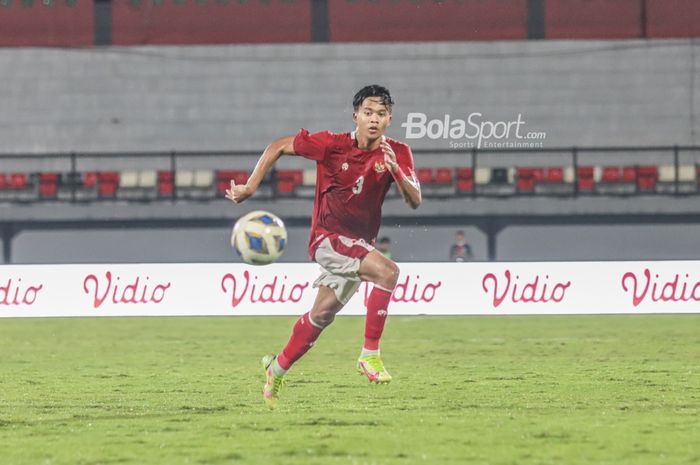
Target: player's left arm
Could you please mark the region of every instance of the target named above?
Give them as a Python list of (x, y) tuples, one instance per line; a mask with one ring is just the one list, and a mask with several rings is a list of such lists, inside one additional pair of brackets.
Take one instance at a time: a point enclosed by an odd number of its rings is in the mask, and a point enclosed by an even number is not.
[(399, 161), (390, 144), (385, 139), (381, 144), (385, 162), (396, 183), (399, 192), (406, 203), (413, 209), (417, 209), (422, 200), (420, 185), (413, 175), (413, 163), (412, 156), (409, 150), (405, 160)]

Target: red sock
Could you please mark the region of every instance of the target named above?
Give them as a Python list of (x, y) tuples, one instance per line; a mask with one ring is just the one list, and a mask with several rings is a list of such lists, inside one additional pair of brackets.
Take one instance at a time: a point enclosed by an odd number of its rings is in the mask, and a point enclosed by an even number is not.
[(365, 327), (365, 333), (364, 348), (368, 350), (379, 350), (379, 340), (380, 340), (388, 313), (387, 310), (391, 298), (392, 292), (375, 286), (369, 296), (367, 303), (367, 309)]
[(293, 328), (292, 334), (287, 344), (278, 356), (277, 360), (279, 364), (283, 369), (287, 370), (312, 347), (323, 329), (312, 324), (310, 318), (310, 313), (308, 312), (298, 319)]

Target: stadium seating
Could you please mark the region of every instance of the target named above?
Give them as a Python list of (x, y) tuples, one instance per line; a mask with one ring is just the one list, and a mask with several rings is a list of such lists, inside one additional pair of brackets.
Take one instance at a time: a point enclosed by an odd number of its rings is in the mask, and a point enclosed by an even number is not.
[(566, 195), (573, 193), (573, 169), (570, 169), (556, 166), (554, 167), (519, 167), (516, 171), (516, 179), (518, 193), (525, 194), (537, 194)]
[(593, 166), (579, 166), (577, 169), (577, 189), (579, 193), (589, 193), (593, 192), (594, 184), (595, 184), (594, 175), (595, 170)]
[[(444, 198), (458, 196), (507, 196), (516, 195), (539, 196), (602, 195), (608, 196), (696, 194), (700, 193), (700, 164), (681, 164), (676, 171), (675, 165), (589, 165), (574, 167), (570, 166), (466, 167), (418, 167), (415, 172), (425, 198)], [(150, 201), (160, 199), (196, 200), (205, 201), (222, 199), (232, 180), (239, 184), (247, 183), (249, 172), (241, 170), (186, 169), (174, 170), (145, 170), (14, 173), (0, 172), (0, 201), (21, 202), (54, 200), (79, 202), (102, 200)], [(269, 173), (256, 192), (257, 198), (289, 197), (313, 198), (315, 194), (316, 169), (281, 169)], [(386, 195), (390, 198), (398, 196), (398, 192), (393, 185)]]
[(39, 173), (38, 177), (39, 181), (39, 194), (41, 198), (46, 199), (56, 199), (58, 192), (58, 183), (59, 173)]
[(430, 197), (444, 197), (453, 196), (456, 192), (456, 186), (453, 180), (453, 174), (454, 168), (440, 167), (442, 168), (420, 168), (416, 170), (416, 176), (421, 186), (423, 195)]
[(277, 180), (276, 188), (279, 195), (288, 196), (294, 195), (296, 187), (303, 184), (303, 170), (278, 170), (276, 174)]
[(539, 172), (544, 170), (541, 168), (517, 168), (516, 174), (517, 176), (517, 191), (520, 193), (534, 193), (535, 188), (537, 180), (543, 176)]
[(158, 171), (158, 196), (161, 198), (171, 198), (175, 192), (175, 182), (174, 175), (172, 171)]
[(35, 180), (38, 174), (18, 173), (6, 173), (0, 175), (0, 186), (5, 186), (0, 188), (0, 200), (7, 200), (19, 202), (28, 202), (37, 200), (38, 196), (37, 186)]
[(456, 176), (457, 182), (456, 187), (457, 193), (463, 195), (467, 194), (471, 195), (474, 191), (474, 177), (472, 168), (456, 168)]
[(196, 170), (190, 169), (177, 170), (174, 174), (174, 178), (170, 178), (170, 183), (174, 182), (174, 188), (167, 186), (167, 181), (159, 188), (163, 197), (170, 197), (174, 196), (179, 199), (193, 199), (204, 200), (214, 198), (216, 194), (214, 188), (214, 170), (200, 169)]
[(638, 166), (638, 174), (637, 181), (638, 191), (644, 193), (653, 193), (656, 188), (658, 180), (658, 166)]
[(120, 180), (120, 172), (98, 172), (97, 174), (98, 190), (99, 198), (104, 199), (111, 199), (116, 197), (117, 188), (119, 184)]
[(230, 181), (233, 180), (237, 184), (245, 184), (247, 181), (249, 176), (247, 171), (233, 170), (235, 171), (227, 170), (220, 170), (216, 172), (217, 193), (221, 195), (225, 194), (225, 191), (230, 188)]
[[(118, 183), (118, 190), (115, 195), (120, 199), (129, 200), (136, 200), (141, 201), (148, 200), (158, 197), (160, 193), (155, 190), (161, 180), (159, 179), (161, 174), (167, 175), (168, 174), (173, 175), (169, 172), (163, 172), (159, 173), (154, 170), (130, 170), (121, 172)], [(172, 179), (170, 183), (172, 188)]]
[(679, 165), (677, 174), (674, 165), (662, 165), (658, 167), (658, 179), (656, 192), (666, 194), (673, 193), (688, 194), (697, 192), (697, 166), (691, 165)]
[(678, 171), (678, 187), (679, 193), (692, 193), (697, 192), (697, 167), (692, 165), (680, 165)]
[(475, 176), (476, 188), (477, 194), (488, 196), (506, 196), (515, 194), (517, 186), (515, 182), (516, 172), (516, 168), (512, 167), (477, 167)]
[(596, 192), (604, 194), (631, 194), (635, 193), (637, 188), (636, 183), (637, 174), (635, 166), (604, 166), (602, 169), (601, 179), (596, 186)]
[(315, 167), (310, 169), (304, 169), (302, 176), (302, 182), (301, 186), (297, 187), (296, 192), (297, 197), (309, 198), (313, 198), (315, 196), (316, 178), (316, 171)]

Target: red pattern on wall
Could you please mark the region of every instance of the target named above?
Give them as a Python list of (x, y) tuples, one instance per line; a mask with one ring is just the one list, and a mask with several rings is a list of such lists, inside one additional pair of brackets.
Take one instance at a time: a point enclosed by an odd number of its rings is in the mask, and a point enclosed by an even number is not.
[(41, 0), (35, 0), (30, 7), (17, 0), (6, 6), (0, 6), (0, 46), (91, 46), (94, 42), (94, 13), (92, 0), (75, 0), (73, 7), (63, 0), (56, 0), (50, 5), (44, 5)]
[(545, 34), (547, 38), (558, 39), (601, 39), (624, 38), (640, 38), (642, 33), (641, 20), (641, 0), (565, 0), (551, 1), (545, 1)]
[(527, 0), (471, 0), (439, 2), (432, 0), (411, 1), (379, 0), (374, 1), (360, 0), (353, 1), (343, 0), (334, 0), (329, 2), (329, 17), (331, 36), (333, 42), (461, 40), (494, 40), (527, 39)]
[(647, 37), (654, 38), (693, 37), (700, 37), (700, 1), (696, 0), (647, 0)]
[(145, 0), (136, 6), (125, 0), (113, 2), (113, 25), (112, 36), (114, 45), (168, 44), (286, 43), (291, 42), (310, 42), (311, 14), (309, 1), (272, 1), (268, 2), (252, 1), (244, 3), (233, 1), (223, 4), (210, 1), (207, 5), (199, 5), (192, 0), (188, 0), (183, 4), (177, 4), (169, 1), (159, 5), (149, 0)]

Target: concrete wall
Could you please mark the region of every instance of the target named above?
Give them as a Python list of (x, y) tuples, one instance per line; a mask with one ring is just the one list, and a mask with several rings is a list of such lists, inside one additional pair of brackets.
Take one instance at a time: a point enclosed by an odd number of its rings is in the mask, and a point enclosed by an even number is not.
[[(511, 120), (521, 113), (527, 130), (546, 132), (545, 146), (602, 145), (700, 144), (700, 86), (699, 43), (690, 40), (648, 41), (541, 41), (471, 43), (433, 43), (286, 45), (64, 49), (0, 49), (0, 99), (0, 152), (15, 152), (237, 149), (259, 151), (275, 137), (296, 132), (301, 127), (342, 131), (352, 129), (350, 101), (357, 88), (374, 81), (389, 86), (397, 102), (391, 135), (402, 139), (405, 133), (400, 126), (408, 112), (422, 112), (439, 119), (446, 114), (463, 118), (473, 112), (481, 112), (488, 121)], [(413, 141), (413, 147), (447, 147), (447, 141)]]
[[(14, 263), (85, 263), (192, 262), (235, 262), (240, 261), (229, 245), (229, 229), (192, 229), (142, 230), (44, 231), (24, 231), (14, 239)], [(656, 259), (700, 259), (700, 225), (650, 225), (646, 226), (592, 226), (512, 227), (506, 229), (500, 234), (498, 242), (498, 261), (539, 260), (633, 260)], [(477, 260), (486, 260), (486, 238), (480, 231), (456, 224), (452, 226), (390, 225), (382, 228), (381, 234), (392, 237), (394, 258), (398, 261), (446, 261), (455, 230), (463, 228)], [(282, 262), (307, 262), (308, 229), (301, 227), (289, 228), (289, 245)]]

